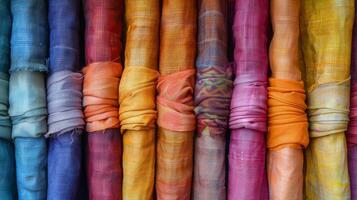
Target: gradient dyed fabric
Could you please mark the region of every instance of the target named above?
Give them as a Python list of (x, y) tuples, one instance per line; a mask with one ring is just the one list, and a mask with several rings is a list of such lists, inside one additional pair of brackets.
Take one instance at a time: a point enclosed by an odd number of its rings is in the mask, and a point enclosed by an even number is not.
[(118, 90), (122, 67), (120, 63), (120, 58), (122, 46), (121, 39), (122, 28), (123, 4), (123, 0), (84, 0), (85, 30), (85, 47), (86, 67), (82, 70), (84, 75), (83, 86), (83, 101), (84, 113), (88, 135), (87, 150), (87, 176), (89, 195), (89, 199), (121, 199), (122, 195), (122, 169), (121, 165), (122, 153), (122, 146), (121, 136), (119, 131)]
[[(354, 22), (353, 31), (352, 45), (351, 68), (351, 85), (350, 106), (349, 125), (348, 130), (346, 134), (347, 139), (348, 157), (348, 163), (350, 182), (351, 195), (352, 199), (357, 199), (357, 23)], [(355, 6), (355, 22), (356, 22), (357, 13), (357, 9)]]
[(299, 58), (299, 26), (300, 0), (291, 1), (273, 0), (271, 3), (271, 16), (273, 28), (273, 37), (270, 46), (269, 54), (272, 76), (269, 81), (268, 96), (268, 125), (267, 146), (269, 150), (267, 160), (267, 169), (270, 195), (270, 199), (284, 199), (299, 200), (303, 199), (303, 149), (307, 147), (309, 139), (307, 117), (305, 111), (306, 110), (304, 85), (301, 80), (301, 76)]
[(159, 128), (157, 142), (156, 183), (156, 191), (157, 199), (190, 199), (193, 165), (193, 132), (195, 129), (195, 121), (193, 95), (195, 69), (196, 37), (196, 5), (195, 1), (187, 0), (164, 0), (162, 3), (162, 13), (160, 31), (160, 59), (159, 68), (161, 75), (158, 81), (157, 89), (158, 91), (157, 101), (158, 117), (158, 124)]
[(267, 48), (267, 33), (269, 14), (269, 4), (267, 0), (255, 0), (251, 1), (237, 0), (235, 3), (235, 10), (233, 30), (235, 46), (234, 50), (235, 70), (234, 69), (235, 76), (229, 123), (231, 131), (229, 150), (228, 198), (231, 199), (257, 200), (264, 196), (262, 192), (264, 187), (265, 165), (265, 133), (267, 129), (266, 125), (267, 99), (267, 73), (268, 69)]
[(195, 97), (195, 110), (197, 121), (198, 134), (195, 141), (194, 170), (193, 193), (193, 199), (211, 200), (226, 199), (226, 183), (225, 179), (226, 175), (226, 160), (225, 156), (226, 146), (226, 132), (228, 125), (230, 99), (232, 91), (232, 83), (231, 79), (232, 72), (227, 59), (227, 48), (226, 13), (227, 5), (224, 1), (216, 0), (201, 0), (198, 4), (199, 13), (198, 16), (198, 56), (196, 62), (197, 70), (196, 74)]
[(306, 176), (305, 183), (306, 199), (350, 199), (350, 187), (347, 164), (347, 158), (346, 139), (344, 133), (347, 129), (349, 109), (350, 79), (350, 63), (352, 35), (352, 30), (354, 19), (354, 0), (330, 0), (326, 1), (304, 0), (302, 3), (302, 19), (301, 23), (302, 45), (304, 60), (306, 67), (306, 78), (308, 97), (308, 110), (310, 125), (310, 144), (306, 152)]
[(81, 137), (80, 135), (83, 131), (85, 123), (83, 118), (82, 105), (82, 74), (74, 72), (80, 69), (79, 55), (80, 51), (79, 39), (80, 31), (80, 18), (81, 0), (65, 0), (61, 1), (49, 0), (49, 12), (48, 16), (50, 29), (50, 58), (49, 67), (50, 75), (47, 80), (48, 130), (46, 136), (51, 138), (48, 141), (49, 146), (48, 157), (48, 186), (47, 199), (54, 200), (66, 199), (71, 200), (77, 199), (78, 195), (81, 169)]
[(126, 22), (127, 27), (126, 36), (125, 63), (125, 67), (120, 84), (119, 92), (119, 99), (120, 107), (119, 111), (121, 128), (121, 132), (123, 135), (123, 199), (128, 200), (134, 199), (141, 200), (151, 200), (153, 197), (155, 170), (155, 131), (157, 115), (155, 100), (157, 79), (159, 75), (157, 70), (158, 66), (159, 34), (159, 23), (160, 9), (158, 0), (128, 0), (125, 2)]
[(48, 45), (47, 3), (45, 0), (13, 0), (11, 3), (12, 24), (11, 47), (11, 60), (9, 92), (9, 113), (11, 117), (12, 125), (12, 135), (15, 145), (16, 174), (18, 194), (18, 199), (23, 200), (42, 199), (46, 199), (46, 190), (47, 182), (46, 173), (47, 153), (46, 142), (43, 136), (47, 131), (47, 112), (45, 82), (45, 73), (48, 69), (46, 64)]

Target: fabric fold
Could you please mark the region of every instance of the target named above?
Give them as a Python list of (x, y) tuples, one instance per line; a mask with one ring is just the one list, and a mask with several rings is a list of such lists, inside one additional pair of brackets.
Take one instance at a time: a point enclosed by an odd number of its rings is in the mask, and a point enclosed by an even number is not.
[(348, 0), (338, 1), (334, 0), (322, 1), (302, 0), (301, 19), (302, 47), (306, 72), (306, 83), (308, 98), (308, 109), (310, 136), (310, 143), (305, 153), (306, 157), (306, 172), (305, 183), (306, 199), (350, 199), (350, 182), (348, 172), (346, 138), (344, 133), (347, 129), (348, 122), (350, 91), (350, 69), (351, 53), (352, 31), (354, 21), (355, 3), (353, 0)]
[(84, 114), (86, 122), (86, 130), (89, 132), (104, 130), (110, 128), (119, 128), (118, 100), (118, 96), (119, 78), (121, 76), (122, 68), (119, 63), (111, 62), (99, 62), (97, 63), (93, 63), (83, 68), (83, 73), (84, 77), (83, 84), (83, 100)]
[(228, 199), (260, 200), (261, 198), (265, 198), (265, 158), (266, 154), (265, 143), (265, 133), (267, 130), (267, 93), (268, 57), (267, 47), (268, 37), (269, 1), (265, 0), (256, 0), (252, 1), (236, 0), (234, 8), (233, 30), (234, 42), (234, 59), (235, 65), (233, 71), (235, 75), (234, 86), (232, 96), (229, 126), (231, 130), (228, 160), (229, 158), (228, 185)]
[(172, 131), (195, 131), (195, 116), (193, 112), (193, 90), (195, 79), (195, 70), (191, 69), (182, 71), (159, 77), (157, 88), (158, 92), (157, 100), (158, 118), (157, 122), (159, 126)]
[(269, 109), (268, 111), (269, 123), (267, 139), (267, 147), (271, 150), (276, 150), (287, 147), (292, 147), (297, 149), (306, 148), (309, 140), (307, 119), (305, 111), (307, 107), (305, 103), (305, 96), (304, 85), (302, 81), (284, 80), (271, 78), (269, 81), (270, 85), (268, 89), (269, 96), (268, 103)]
[(46, 93), (45, 89), (44, 74), (39, 72), (34, 72), (20, 71), (11, 73), (10, 79), (9, 100), (10, 104), (9, 113), (11, 117), (12, 123), (12, 138), (21, 137), (40, 137), (44, 135), (47, 131), (47, 120), (46, 122), (47, 114)]
[(158, 132), (156, 154), (157, 152), (156, 177), (156, 195), (157, 199), (177, 199), (186, 200), (190, 199), (191, 192), (193, 165), (193, 132), (195, 129), (196, 121), (194, 113), (194, 106), (193, 97), (195, 78), (196, 35), (196, 2), (189, 0), (164, 0), (162, 3), (162, 10), (160, 30), (160, 53), (159, 68), (160, 74), (157, 87), (157, 104), (158, 116), (157, 123), (159, 127)]
[(71, 130), (76, 129), (84, 129), (85, 123), (83, 119), (82, 104), (82, 76), (80, 73), (76, 73), (68, 71), (60, 71), (55, 73), (54, 73), (48, 78), (47, 83), (47, 102), (48, 108), (48, 131), (46, 135), (47, 137), (55, 134), (58, 135)]
[(159, 75), (157, 71), (149, 68), (143, 67), (127, 67), (124, 71), (121, 81), (119, 89), (120, 92), (119, 97), (119, 101), (120, 105), (119, 112), (120, 117), (119, 117), (121, 128), (121, 132), (124, 134), (126, 130), (147, 130), (155, 128), (155, 124), (157, 116), (157, 113), (155, 109), (156, 82)]

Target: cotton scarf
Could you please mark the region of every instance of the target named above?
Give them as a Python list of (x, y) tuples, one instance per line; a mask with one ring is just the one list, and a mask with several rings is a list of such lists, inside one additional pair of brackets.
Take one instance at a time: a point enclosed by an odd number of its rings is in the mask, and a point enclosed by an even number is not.
[(231, 105), (231, 110), (229, 124), (231, 131), (229, 149), (228, 199), (240, 199), (257, 200), (265, 197), (264, 189), (265, 183), (265, 138), (267, 115), (267, 74), (268, 70), (267, 47), (267, 33), (269, 14), (269, 4), (267, 0), (255, 0), (251, 1), (237, 0), (235, 3), (235, 10), (233, 26), (233, 33), (235, 45), (234, 52), (235, 69), (234, 70), (235, 77)]
[(350, 187), (347, 164), (347, 154), (345, 132), (347, 129), (349, 109), (350, 81), (350, 63), (352, 34), (352, 30), (354, 19), (354, 0), (330, 0), (326, 1), (304, 0), (302, 3), (301, 31), (302, 35), (302, 47), (306, 72), (306, 79), (308, 99), (308, 109), (310, 136), (310, 143), (306, 153), (306, 174), (305, 183), (306, 199), (350, 199)]
[(196, 49), (196, 5), (195, 1), (187, 0), (164, 0), (162, 3), (162, 10), (160, 30), (160, 53), (159, 70), (161, 74), (158, 80), (157, 91), (158, 92), (157, 101), (158, 118), (157, 122), (159, 127), (157, 139), (156, 184), (156, 191), (157, 199), (177, 199), (186, 200), (190, 199), (193, 165), (193, 132), (195, 129), (195, 121), (193, 95), (193, 89), (195, 81), (195, 68), (194, 64)]
[(122, 67), (120, 63), (121, 47), (122, 18), (123, 12), (123, 1), (119, 0), (84, 0), (85, 30), (85, 53), (86, 67), (82, 69), (83, 75), (83, 98), (84, 116), (86, 123), (86, 131), (88, 132), (87, 151), (87, 176), (89, 195), (89, 199), (121, 199), (122, 195), (122, 169), (121, 165), (122, 153), (122, 146), (121, 136), (119, 131), (118, 92), (119, 83), (122, 71)]
[(228, 126), (229, 110), (231, 94), (232, 90), (231, 71), (227, 58), (227, 35), (226, 26), (227, 5), (224, 1), (214, 0), (200, 0), (198, 6), (199, 11), (198, 18), (198, 54), (196, 62), (197, 70), (196, 74), (195, 97), (195, 111), (197, 119), (197, 136), (195, 140), (193, 199), (212, 200), (226, 199), (226, 183), (225, 179), (226, 175), (226, 160), (225, 156), (226, 146), (226, 131)]
[(46, 192), (47, 180), (46, 175), (47, 155), (46, 142), (43, 136), (47, 131), (47, 112), (45, 82), (45, 73), (47, 70), (46, 59), (47, 61), (48, 41), (47, 4), (45, 0), (13, 0), (11, 3), (12, 24), (11, 47), (11, 61), (9, 89), (9, 113), (12, 123), (12, 136), (15, 146), (16, 175), (18, 194), (18, 200), (46, 199)]
[(74, 200), (78, 198), (79, 183), (81, 166), (81, 137), (80, 135), (83, 131), (85, 123), (83, 118), (82, 105), (82, 74), (77, 72), (80, 67), (80, 48), (79, 41), (81, 0), (65, 0), (61, 1), (49, 0), (49, 14), (48, 14), (50, 33), (50, 47), (49, 70), (50, 74), (47, 81), (48, 128), (47, 137), (50, 137), (48, 141), (49, 146), (48, 155), (48, 186), (47, 199), (51, 200), (62, 199)]
[(160, 9), (158, 0), (127, 0), (125, 5), (127, 30), (126, 31), (125, 66), (120, 84), (119, 103), (120, 103), (119, 116), (123, 138), (123, 199), (134, 199), (151, 200), (153, 197), (155, 170), (155, 131), (157, 115), (155, 100), (157, 79), (159, 75), (157, 70), (158, 66), (159, 32), (159, 23)]

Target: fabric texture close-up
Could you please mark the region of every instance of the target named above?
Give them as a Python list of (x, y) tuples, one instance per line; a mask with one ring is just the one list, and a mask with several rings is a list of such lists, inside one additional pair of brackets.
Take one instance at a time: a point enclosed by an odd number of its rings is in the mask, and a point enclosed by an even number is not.
[(158, 130), (156, 155), (156, 191), (157, 199), (161, 200), (166, 199), (177, 199), (186, 200), (190, 199), (193, 168), (193, 135), (195, 128), (195, 120), (193, 94), (195, 79), (196, 32), (196, 2), (189, 0), (162, 0), (162, 9), (160, 31), (160, 49), (159, 70), (161, 75), (158, 80), (157, 90)]
[(268, 94), (268, 123), (267, 146), (268, 150), (267, 163), (267, 170), (270, 195), (270, 199), (275, 200), (282, 200), (286, 199), (295, 200), (303, 200), (303, 164), (304, 160), (303, 153), (303, 149), (307, 147), (309, 139), (305, 99), (306, 99), (303, 81), (301, 80), (301, 76), (299, 54), (299, 28), (300, 0), (293, 0), (289, 1), (279, 0), (273, 0), (270, 5), (273, 33), (273, 37), (270, 44), (269, 55), (270, 66), (272, 74), (269, 81)]
[(231, 67), (228, 63), (227, 54), (227, 29), (226, 25), (227, 13), (227, 5), (225, 1), (217, 0), (200, 0), (198, 3), (198, 37), (197, 46), (198, 50), (196, 62), (197, 69), (196, 74), (195, 97), (195, 109), (197, 125), (197, 136), (195, 137), (194, 160), (194, 176), (192, 189), (193, 195), (192, 199), (203, 200), (226, 200), (226, 133), (228, 126), (230, 103), (233, 83), (231, 79), (232, 71)]
[(122, 22), (124, 2), (121, 0), (86, 0), (82, 2), (85, 20), (85, 62), (86, 66), (82, 69), (83, 75), (83, 98), (84, 116), (86, 124), (87, 137), (86, 153), (87, 151), (86, 169), (89, 198), (91, 200), (101, 199), (112, 200), (122, 199), (122, 138), (119, 128), (119, 84), (122, 71), (121, 59), (122, 49)]
[(306, 199), (350, 199), (350, 184), (348, 172), (346, 140), (345, 135), (349, 118), (350, 82), (350, 69), (351, 53), (352, 33), (354, 18), (354, 0), (303, 0), (301, 7), (301, 20), (302, 50), (306, 73), (306, 83), (308, 99), (308, 109), (310, 137), (310, 143), (305, 153), (306, 157), (306, 168), (305, 183)]
[(126, 37), (125, 58), (125, 66), (119, 88), (119, 102), (120, 106), (119, 113), (119, 117), (123, 139), (123, 200), (149, 200), (153, 199), (153, 195), (155, 179), (155, 151), (156, 123), (157, 115), (155, 98), (157, 81), (159, 74), (157, 70), (158, 66), (159, 35), (160, 13), (159, 0), (125, 0)]
[(43, 0), (11, 0), (12, 27), (11, 38), (11, 60), (9, 90), (9, 113), (12, 123), (12, 136), (15, 146), (16, 180), (19, 200), (33, 200), (46, 199), (47, 191), (47, 145), (44, 136), (47, 131), (47, 114), (45, 74), (47, 71), (48, 43), (48, 22), (47, 1)]
[(235, 64), (234, 71), (235, 77), (231, 105), (229, 124), (231, 130), (228, 160), (229, 158), (228, 185), (228, 199), (249, 200), (258, 200), (266, 198), (267, 193), (263, 192), (266, 186), (265, 169), (265, 160), (266, 150), (265, 139), (267, 115), (267, 92), (268, 54), (267, 50), (268, 46), (267, 36), (268, 32), (269, 8), (269, 1), (265, 0), (255, 0), (251, 1), (237, 0), (235, 3), (235, 10), (233, 26), (234, 45), (234, 60)]
[(49, 71), (49, 75), (47, 78), (47, 95), (48, 117), (48, 131), (45, 137), (49, 137), (48, 142), (48, 146), (47, 200), (73, 200), (78, 199), (79, 192), (80, 176), (82, 168), (81, 135), (84, 129), (85, 123), (82, 108), (82, 82), (83, 78), (82, 74), (78, 72), (81, 68), (80, 61), (80, 57), (81, 51), (80, 46), (80, 42), (81, 2), (80, 0), (64, 0), (60, 1), (54, 0), (49, 0), (48, 5), (49, 9), (48, 16), (50, 32)]

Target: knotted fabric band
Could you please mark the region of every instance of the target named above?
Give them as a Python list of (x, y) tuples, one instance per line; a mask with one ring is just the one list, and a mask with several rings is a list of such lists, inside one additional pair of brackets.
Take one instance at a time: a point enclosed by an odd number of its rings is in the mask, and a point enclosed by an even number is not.
[[(351, 88), (351, 92), (350, 105), (349, 125), (348, 130), (346, 134), (347, 140), (348, 142), (353, 144), (357, 144), (357, 83), (354, 83)], [(355, 149), (357, 149), (356, 147)]]
[(61, 71), (53, 73), (48, 79), (47, 82), (47, 87), (48, 95), (47, 93), (48, 109), (48, 131), (46, 136), (50, 136), (53, 134), (61, 134), (73, 129), (83, 129), (85, 124), (83, 117), (82, 106), (82, 76), (80, 73), (76, 73), (68, 71)]
[[(345, 132), (347, 129), (349, 119), (350, 83), (350, 78), (345, 80), (337, 83), (330, 83), (322, 84), (316, 87), (309, 91), (308, 106), (308, 110), (310, 126), (310, 137), (319, 137), (328, 135), (336, 133)], [(326, 98), (320, 98), (322, 97), (328, 97)]]
[(11, 123), (10, 118), (8, 113), (9, 101), (9, 78), (8, 74), (7, 74), (0, 72), (0, 120), (0, 138), (11, 140)]
[(47, 114), (46, 93), (45, 88), (45, 78), (43, 73), (37, 72), (28, 72), (20, 71), (18, 72), (13, 72), (10, 77), (9, 98), (10, 105), (9, 112), (12, 122), (12, 138), (19, 137), (39, 137), (43, 135), (47, 132), (47, 124), (46, 120)]
[(266, 105), (267, 97), (267, 93), (266, 88), (268, 82), (264, 81), (265, 77), (260, 77), (254, 74), (255, 75), (241, 75), (235, 79), (233, 92), (231, 104), (231, 112), (230, 116), (229, 123), (231, 129), (237, 129), (244, 128), (251, 129), (263, 132), (267, 130), (266, 124), (267, 116), (266, 118), (267, 104)]
[(119, 111), (121, 127), (121, 132), (123, 133), (127, 130), (146, 130), (155, 128), (155, 124), (157, 117), (157, 112), (155, 108), (156, 83), (159, 73), (155, 70), (145, 67), (127, 67), (124, 71), (122, 77), (119, 89), (119, 100), (120, 106)]
[(157, 88), (159, 94), (157, 98), (158, 114), (158, 125), (163, 128), (173, 131), (195, 131), (195, 116), (193, 112), (193, 89), (195, 81), (195, 69), (188, 69), (168, 75), (162, 76), (159, 77)]
[(197, 119), (197, 123), (198, 133), (202, 133), (205, 128), (208, 128), (210, 134), (220, 134), (224, 133), (228, 126), (228, 122), (230, 107), (230, 98), (232, 93), (232, 89), (233, 83), (230, 79), (232, 74), (231, 68), (226, 68), (215, 66), (211, 66), (213, 67), (197, 68), (197, 79), (195, 87), (195, 104), (196, 105), (195, 111)]
[(304, 85), (302, 81), (284, 80), (269, 78), (270, 87), (268, 89), (268, 105), (269, 109), (268, 111), (269, 123), (267, 139), (267, 147), (270, 149), (279, 149), (285, 147), (292, 147), (300, 149), (302, 147), (306, 148), (309, 142), (308, 127), (307, 117), (305, 111), (307, 107), (305, 103), (305, 97)]
[(119, 78), (122, 72), (122, 67), (119, 63), (113, 62), (98, 62), (86, 66), (83, 70), (84, 77), (83, 84), (83, 102), (84, 112), (86, 123), (86, 131), (91, 132), (102, 130), (110, 128), (119, 128), (118, 109), (118, 96)]
[(47, 65), (46, 63), (48, 47), (48, 35), (47, 12), (47, 1), (43, 0), (30, 0), (26, 1), (20, 0), (11, 0), (11, 10), (13, 22), (12, 24), (11, 47), (11, 72), (16, 71), (38, 71), (42, 72), (47, 71)]

